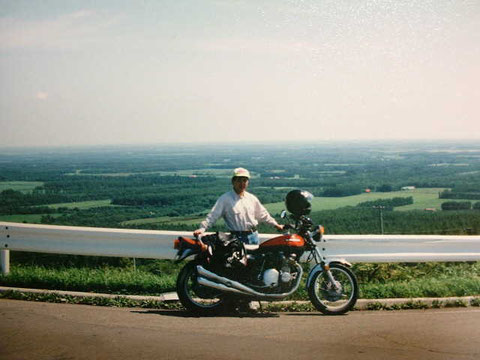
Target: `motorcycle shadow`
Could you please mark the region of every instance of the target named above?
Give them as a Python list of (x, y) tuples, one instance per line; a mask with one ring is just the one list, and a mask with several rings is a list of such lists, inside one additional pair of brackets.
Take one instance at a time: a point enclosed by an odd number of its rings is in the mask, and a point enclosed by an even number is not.
[(248, 312), (228, 311), (214, 314), (202, 315), (197, 314), (184, 310), (163, 310), (153, 309), (151, 310), (134, 310), (130, 312), (134, 313), (148, 315), (154, 314), (163, 316), (167, 316), (187, 318), (198, 318), (219, 317), (240, 318), (272, 318), (279, 317), (279, 313), (265, 312)]
[(301, 312), (295, 313), (297, 312), (293, 312), (291, 313), (285, 313), (285, 315), (290, 316), (299, 316), (297, 317), (305, 316), (309, 316), (309, 317), (313, 316), (332, 317), (341, 317), (349, 315), (347, 314), (324, 314), (320, 312)]

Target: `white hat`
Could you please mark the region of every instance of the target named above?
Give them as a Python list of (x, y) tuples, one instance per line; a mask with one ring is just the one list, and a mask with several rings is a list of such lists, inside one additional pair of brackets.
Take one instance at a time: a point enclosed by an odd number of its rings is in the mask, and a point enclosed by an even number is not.
[(232, 177), (243, 177), (250, 178), (250, 174), (248, 170), (244, 168), (238, 168), (234, 169)]

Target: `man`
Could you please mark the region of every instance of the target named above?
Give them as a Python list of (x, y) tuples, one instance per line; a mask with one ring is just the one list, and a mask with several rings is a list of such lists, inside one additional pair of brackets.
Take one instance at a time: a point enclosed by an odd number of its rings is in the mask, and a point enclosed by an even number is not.
[(268, 212), (256, 197), (246, 191), (249, 184), (250, 175), (249, 171), (243, 168), (237, 168), (233, 171), (233, 175), (231, 180), (233, 189), (220, 197), (204, 221), (200, 224), (200, 228), (193, 233), (196, 236), (201, 234), (211, 227), (221, 216), (224, 220), (231, 233), (245, 243), (250, 244), (259, 244), (259, 237), (256, 229), (259, 222), (266, 222), (280, 231), (284, 228), (273, 219)]

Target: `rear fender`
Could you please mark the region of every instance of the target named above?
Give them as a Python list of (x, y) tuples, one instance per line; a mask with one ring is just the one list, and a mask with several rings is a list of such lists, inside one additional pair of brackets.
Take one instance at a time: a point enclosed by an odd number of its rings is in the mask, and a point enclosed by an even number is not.
[(207, 246), (199, 239), (193, 239), (185, 237), (180, 237), (174, 241), (174, 248), (178, 250), (175, 259), (175, 263), (180, 262), (190, 256), (195, 255), (207, 250)]
[(324, 266), (327, 265), (331, 266), (331, 265), (335, 264), (339, 264), (343, 265), (347, 267), (351, 267), (352, 266), (349, 262), (342, 258), (331, 258), (333, 259), (329, 259), (329, 261), (319, 264), (316, 265), (310, 272), (307, 279), (306, 285), (307, 289), (310, 285), (312, 281), (314, 276), (318, 273), (324, 270)]
[(184, 249), (186, 250), (179, 251), (175, 257), (175, 263), (178, 263), (182, 261), (188, 257), (192, 255), (195, 255), (199, 253), (199, 251), (196, 251), (192, 249)]

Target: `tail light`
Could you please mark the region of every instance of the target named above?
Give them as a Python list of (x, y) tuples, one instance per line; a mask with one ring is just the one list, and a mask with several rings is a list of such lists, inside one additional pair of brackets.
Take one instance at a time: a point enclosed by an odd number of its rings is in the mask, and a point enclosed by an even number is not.
[(174, 240), (174, 249), (178, 250), (180, 247), (180, 239), (178, 238)]

